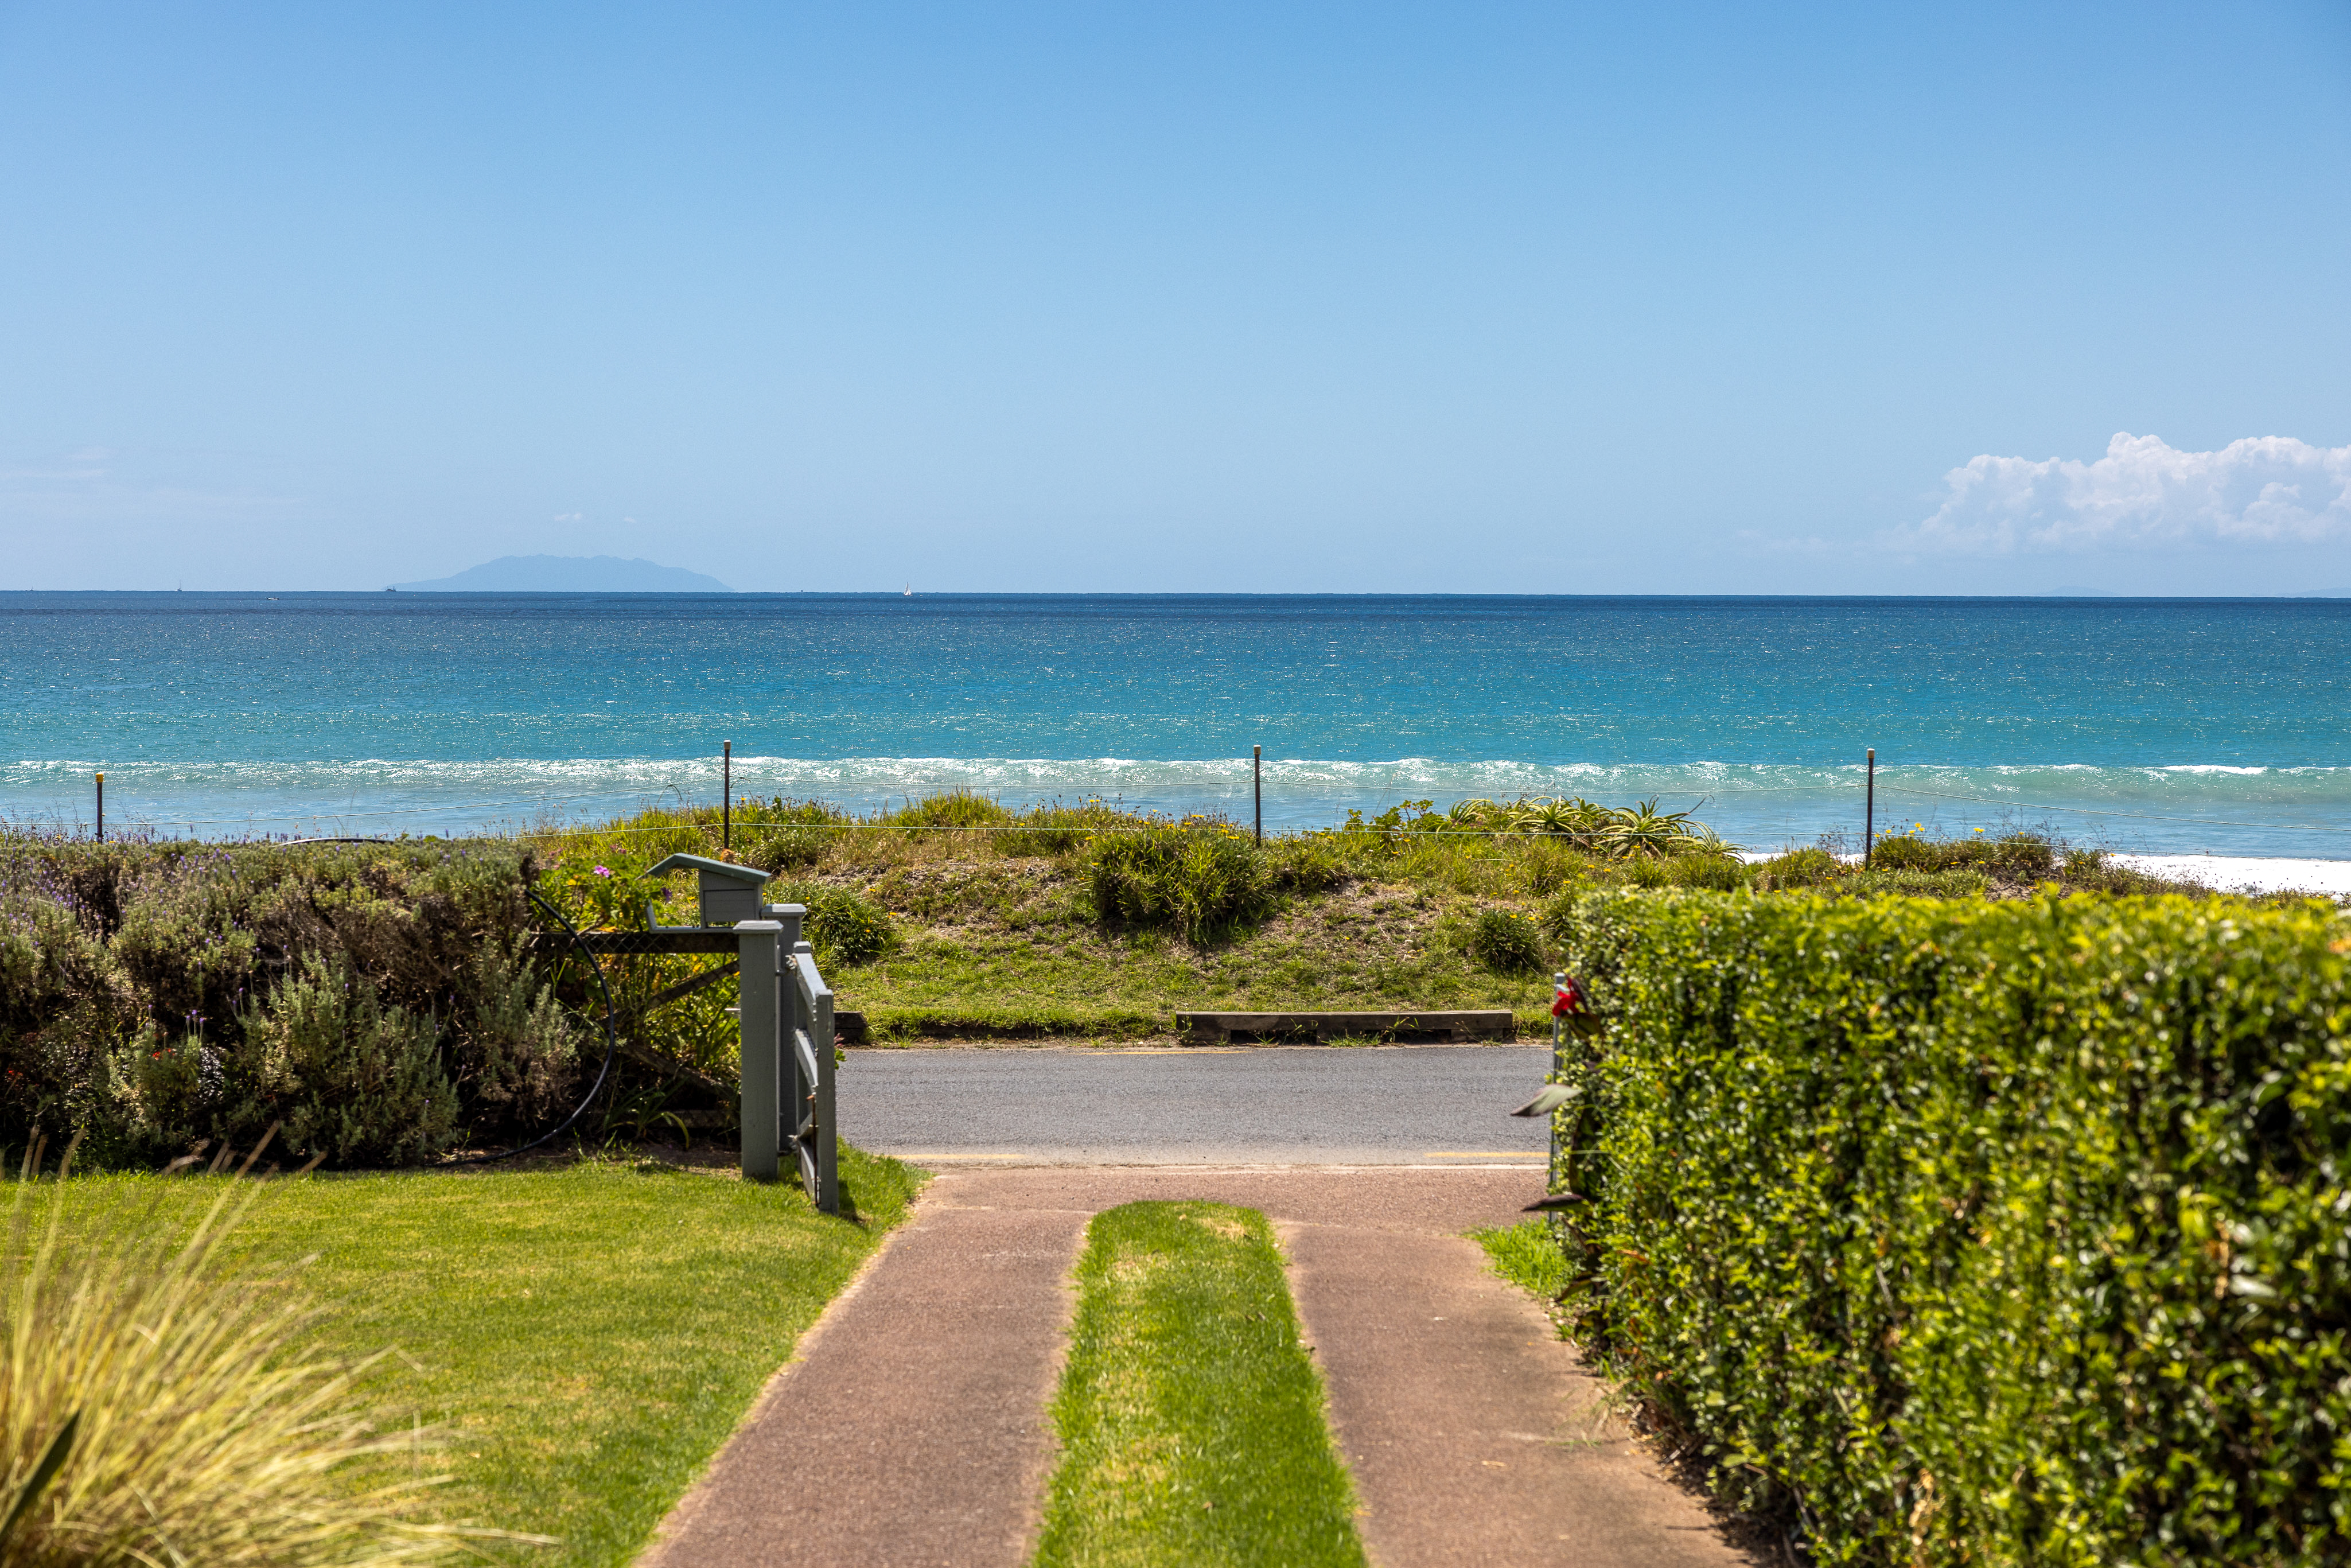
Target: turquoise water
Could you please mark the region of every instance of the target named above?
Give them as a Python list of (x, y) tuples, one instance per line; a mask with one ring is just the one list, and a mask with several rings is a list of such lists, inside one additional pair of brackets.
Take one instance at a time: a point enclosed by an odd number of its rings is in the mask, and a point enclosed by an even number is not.
[(2037, 824), (2114, 847), (2351, 857), (2351, 601), (1897, 600), (727, 595), (720, 596), (0, 593), (0, 812), (67, 827), (89, 821), (91, 772), (107, 771), (109, 821), (174, 833), (441, 831), (607, 814), (654, 799), (716, 799), (720, 743), (732, 740), (738, 792), (819, 796), (866, 807), (928, 789), (967, 786), (1021, 800), (1106, 794), (1143, 807), (1248, 811), (1250, 746), (1263, 746), (1268, 821), (1307, 825), (1401, 799), (1574, 793), (1616, 802), (1656, 795), (1761, 848), (1861, 826), (1864, 748), (1877, 747), (1880, 826)]

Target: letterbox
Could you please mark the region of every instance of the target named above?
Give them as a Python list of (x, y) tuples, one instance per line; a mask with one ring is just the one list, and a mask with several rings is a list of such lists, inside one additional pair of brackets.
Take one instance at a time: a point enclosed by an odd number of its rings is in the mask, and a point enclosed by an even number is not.
[(761, 917), (764, 884), (772, 874), (748, 866), (676, 852), (650, 869), (644, 875), (658, 876), (673, 871), (692, 870), (697, 873), (701, 925), (708, 926), (723, 925)]

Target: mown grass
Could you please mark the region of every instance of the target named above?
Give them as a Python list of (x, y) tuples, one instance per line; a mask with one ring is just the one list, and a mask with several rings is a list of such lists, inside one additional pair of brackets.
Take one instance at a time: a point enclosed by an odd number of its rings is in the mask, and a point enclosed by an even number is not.
[[(455, 1475), (434, 1506), (439, 1517), (559, 1538), (558, 1548), (501, 1547), (499, 1555), (521, 1564), (603, 1565), (628, 1563), (734, 1427), (802, 1333), (904, 1212), (921, 1180), (909, 1166), (842, 1147), (841, 1175), (858, 1218), (820, 1216), (796, 1186), (758, 1185), (648, 1161), (456, 1173), (317, 1176), (272, 1183), (233, 1241), (263, 1267), (286, 1262), (301, 1288), (333, 1306), (327, 1339), (355, 1354), (396, 1347), (373, 1376), (370, 1390), (394, 1419), (451, 1427), (455, 1439), (426, 1462)], [(73, 1177), (92, 1213), (152, 1211), (157, 1220), (193, 1223), (230, 1177), (98, 1176)]]
[(1360, 1565), (1366, 1561), (1353, 1521), (1353, 1487), (1329, 1437), (1322, 1383), (1301, 1343), (1278, 1249), (1262, 1214), (1217, 1204), (1140, 1202), (1097, 1215), (1077, 1271), (1080, 1296), (1068, 1363), (1052, 1411), (1064, 1451), (1048, 1494), (1037, 1568), (1116, 1564)]
[[(1103, 870), (1099, 847), (1118, 835), (1165, 831), (1168, 826), (1096, 804), (1013, 812), (983, 797), (955, 793), (862, 820), (812, 802), (738, 802), (733, 838), (737, 857), (768, 869), (804, 903), (824, 890), (883, 914), (885, 936), (853, 962), (818, 945), (841, 1007), (863, 1012), (874, 1042), (987, 1036), (1132, 1039), (1170, 1033), (1179, 1009), (1301, 1010), (1511, 1008), (1527, 1033), (1546, 1029), (1547, 970), (1558, 955), (1542, 917), (1563, 897), (1605, 886), (2011, 897), (2050, 880), (2072, 890), (2131, 893), (2182, 890), (2030, 834), (1932, 844), (1890, 841), (1885, 866), (1865, 873), (1817, 848), (1747, 866), (1702, 840), (1670, 854), (1617, 855), (1571, 836), (1462, 831), (1435, 812), (1268, 839), (1247, 918), (1160, 925), (1142, 924), (1102, 901), (1140, 908)], [(630, 915), (646, 890), (629, 875), (669, 852), (718, 852), (718, 813), (696, 807), (535, 837), (549, 888), (589, 917)], [(701, 993), (663, 1025), (681, 1037), (674, 1053), (726, 1072), (729, 988)], [(666, 919), (685, 919), (686, 879), (675, 878)], [(1229, 829), (1196, 821), (1190, 827), (1231, 852)], [(644, 965), (646, 988), (673, 978)]]

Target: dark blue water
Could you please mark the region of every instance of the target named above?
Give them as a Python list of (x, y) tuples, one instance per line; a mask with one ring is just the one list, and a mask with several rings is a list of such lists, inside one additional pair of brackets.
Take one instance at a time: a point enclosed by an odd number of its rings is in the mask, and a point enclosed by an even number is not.
[(737, 789), (872, 804), (923, 789), (967, 785), (1019, 799), (1103, 793), (1153, 807), (1245, 806), (1250, 746), (1264, 747), (1269, 820), (1308, 823), (1396, 799), (1574, 793), (1615, 801), (1656, 794), (1756, 843), (1859, 825), (1863, 749), (1877, 747), (1881, 815), (1953, 827), (2022, 821), (2126, 847), (2351, 856), (2351, 601), (1264, 597), (308, 595), (0, 593), (0, 808), (15, 817), (88, 820), (90, 772), (108, 771), (110, 816), (182, 833), (475, 826), (613, 811), (661, 796), (716, 797), (720, 742), (734, 742)]

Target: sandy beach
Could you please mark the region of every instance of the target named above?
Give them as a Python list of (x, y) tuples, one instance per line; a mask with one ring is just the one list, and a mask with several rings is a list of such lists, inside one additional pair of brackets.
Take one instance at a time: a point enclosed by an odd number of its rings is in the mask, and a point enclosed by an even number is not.
[(2351, 894), (2351, 860), (2249, 857), (2193, 854), (2115, 854), (2112, 860), (2154, 875), (2196, 881), (2224, 890), (2252, 892), (2298, 891), (2337, 895)]
[[(2114, 853), (2112, 862), (2165, 878), (2197, 882), (2224, 891), (2259, 893), (2290, 891), (2335, 895), (2351, 895), (2351, 860), (2335, 859), (2173, 854)], [(1771, 852), (1740, 852), (1740, 858), (1752, 864), (1773, 857)], [(1859, 856), (1848, 855), (1845, 860), (1857, 861)]]

